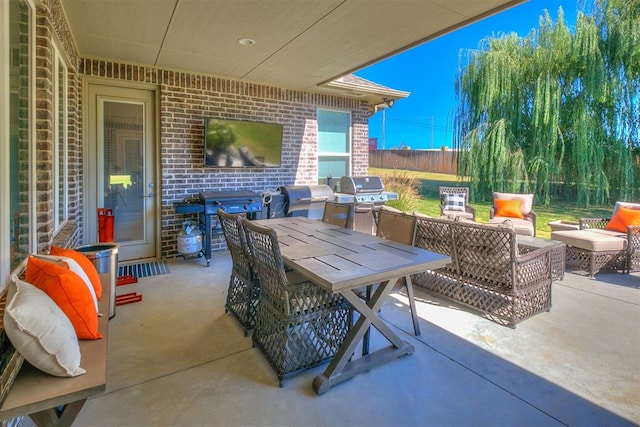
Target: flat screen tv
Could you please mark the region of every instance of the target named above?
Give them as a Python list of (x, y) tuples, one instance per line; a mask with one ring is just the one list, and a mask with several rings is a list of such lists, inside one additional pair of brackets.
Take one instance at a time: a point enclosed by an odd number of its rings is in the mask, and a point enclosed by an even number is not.
[(204, 164), (209, 167), (232, 168), (243, 168), (250, 167), (265, 168), (280, 167), (281, 159), (283, 128), (282, 124), (214, 118), (205, 118), (205, 135)]

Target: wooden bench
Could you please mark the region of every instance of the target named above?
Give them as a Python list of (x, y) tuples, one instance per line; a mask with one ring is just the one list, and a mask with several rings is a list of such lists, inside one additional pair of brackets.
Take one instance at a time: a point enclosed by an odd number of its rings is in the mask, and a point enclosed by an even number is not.
[(99, 329), (104, 338), (96, 340), (80, 340), (81, 366), (86, 370), (85, 374), (76, 377), (68, 378), (56, 377), (43, 372), (35, 368), (25, 361), (10, 390), (0, 410), (0, 421), (28, 415), (37, 426), (70, 426), (88, 398), (102, 394), (106, 388), (106, 366), (108, 342), (108, 326), (110, 273), (100, 274), (103, 292), (102, 299), (99, 303), (99, 311), (104, 314), (99, 320)]

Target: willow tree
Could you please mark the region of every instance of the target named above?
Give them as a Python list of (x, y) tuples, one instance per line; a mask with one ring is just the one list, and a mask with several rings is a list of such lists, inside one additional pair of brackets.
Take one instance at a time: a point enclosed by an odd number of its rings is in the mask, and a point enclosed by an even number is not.
[(470, 176), (475, 198), (488, 199), (493, 191), (534, 192), (545, 205), (559, 193), (574, 194), (579, 205), (608, 204), (614, 199), (633, 200), (640, 197), (640, 167), (638, 163), (640, 150), (640, 0), (596, 0), (591, 6), (591, 13), (579, 12), (573, 32), (566, 25), (561, 7), (555, 24), (546, 10), (539, 20), (539, 27), (523, 38), (513, 34), (490, 37), (482, 41), (478, 50), (461, 53), (459, 73), (456, 77), (457, 110), (455, 146), (461, 150), (459, 173)]

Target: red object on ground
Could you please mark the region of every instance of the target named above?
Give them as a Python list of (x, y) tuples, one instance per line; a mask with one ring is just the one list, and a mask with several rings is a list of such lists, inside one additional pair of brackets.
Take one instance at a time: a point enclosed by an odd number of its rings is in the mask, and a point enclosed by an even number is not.
[(135, 276), (131, 275), (125, 275), (127, 276), (123, 276), (117, 277), (116, 284), (116, 286), (120, 286), (130, 284), (137, 283), (137, 279)]
[(142, 300), (142, 295), (135, 293), (137, 292), (131, 292), (133, 293), (128, 293), (116, 296), (116, 306), (128, 304), (138, 302)]
[(114, 217), (113, 210), (104, 208), (98, 208), (98, 232), (99, 242), (114, 242)]

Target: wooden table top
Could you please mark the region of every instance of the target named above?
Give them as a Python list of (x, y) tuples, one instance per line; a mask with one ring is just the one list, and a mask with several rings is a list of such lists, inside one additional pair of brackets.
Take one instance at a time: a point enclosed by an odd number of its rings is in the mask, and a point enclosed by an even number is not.
[(423, 249), (382, 239), (375, 236), (302, 217), (287, 217), (254, 222), (274, 229), (277, 233), (281, 252), (286, 264), (304, 276), (334, 293), (442, 267), (450, 262), (450, 257)]

